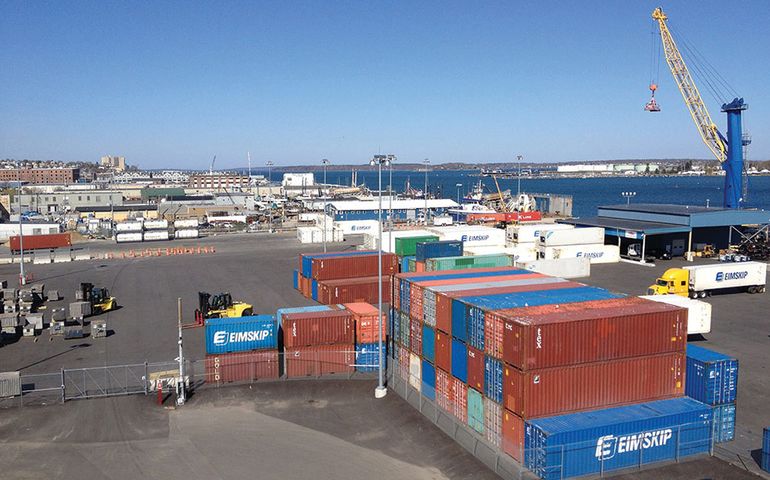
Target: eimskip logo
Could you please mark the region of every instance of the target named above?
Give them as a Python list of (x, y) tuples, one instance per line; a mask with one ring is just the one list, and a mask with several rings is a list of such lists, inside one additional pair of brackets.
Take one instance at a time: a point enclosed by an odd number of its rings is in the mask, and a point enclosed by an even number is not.
[(635, 434), (618, 436), (610, 435), (603, 436), (598, 438), (596, 446), (595, 457), (600, 460), (607, 460), (612, 458), (617, 454), (637, 451), (639, 450), (665, 446), (669, 440), (673, 437), (673, 433), (672, 429), (663, 429)]

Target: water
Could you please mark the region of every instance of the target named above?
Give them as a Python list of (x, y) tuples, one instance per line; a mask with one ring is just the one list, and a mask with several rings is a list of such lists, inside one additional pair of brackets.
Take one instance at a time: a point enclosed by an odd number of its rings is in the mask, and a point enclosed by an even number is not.
[[(620, 193), (625, 192), (636, 192), (636, 196), (631, 199), (631, 203), (661, 203), (705, 206), (708, 201), (712, 207), (722, 206), (723, 177), (636, 177), (521, 179), (521, 192), (564, 194), (573, 196), (573, 215), (580, 217), (595, 216), (598, 206), (623, 203), (627, 201)], [(457, 183), (463, 184), (458, 190), (462, 198), (479, 180), (478, 173), (471, 171), (431, 171), (428, 175), (429, 190), (439, 196), (456, 200), (458, 192)], [(770, 210), (770, 176), (755, 176), (748, 179), (748, 197), (747, 206)], [(413, 188), (423, 190), (425, 178), (422, 172), (393, 170), (393, 190), (403, 191), (408, 178)], [(358, 181), (373, 189), (377, 189), (378, 180), (376, 171), (358, 171)], [(350, 185), (350, 172), (327, 172), (327, 182), (345, 185)], [(517, 179), (498, 179), (501, 190), (510, 189), (514, 194), (517, 190)], [(492, 178), (484, 177), (482, 181), (488, 192), (496, 191)], [(388, 172), (383, 170), (383, 187), (387, 188)], [(323, 173), (316, 173), (316, 179), (322, 181)]]

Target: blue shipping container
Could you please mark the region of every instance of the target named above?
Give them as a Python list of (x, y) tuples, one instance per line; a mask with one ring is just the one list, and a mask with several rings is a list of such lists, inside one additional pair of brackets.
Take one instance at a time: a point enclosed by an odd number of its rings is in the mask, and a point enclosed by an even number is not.
[(327, 311), (332, 310), (332, 307), (327, 305), (314, 305), (314, 306), (282, 308), (277, 310), (275, 317), (279, 325), (282, 323), (283, 315), (287, 314), (298, 313), (314, 312)]
[(423, 359), (422, 362), (421, 371), (422, 379), (421, 392), (425, 397), (435, 401), (435, 368), (431, 363)]
[(401, 258), (400, 272), (405, 273), (410, 272), (409, 265), (409, 260), (416, 258), (413, 256), (405, 256)]
[(245, 316), (244, 317), (208, 319), (205, 321), (206, 353), (211, 354), (219, 354), (254, 350), (277, 349), (278, 345), (277, 323), (274, 316), (270, 315)]
[(459, 256), (463, 255), (463, 241), (446, 240), (448, 241), (428, 242), (416, 243), (416, 260), (422, 262), (429, 258), (438, 258)]
[(313, 279), (311, 281), (311, 298), (316, 301), (318, 300), (318, 284), (317, 280)]
[(770, 427), (765, 427), (763, 431), (763, 441), (761, 453), (761, 468), (765, 471), (770, 472)]
[(461, 303), (456, 300), (452, 300), (451, 306), (452, 310), (451, 314), (452, 320), (451, 329), (452, 336), (461, 340), (464, 342), (467, 341), (467, 323), (466, 308), (465, 304)]
[(717, 405), (735, 403), (737, 394), (738, 374), (738, 359), (692, 344), (687, 344), (687, 351), (685, 395), (711, 405)]
[[(379, 353), (378, 343), (371, 343), (367, 344), (358, 344), (355, 348), (355, 357), (356, 371), (361, 372), (377, 372), (379, 367), (379, 360), (378, 351)], [(383, 367), (385, 370), (387, 363), (387, 349), (386, 344), (383, 344), (384, 353), (383, 358)]]
[(470, 307), (467, 312), (468, 313), (467, 332), (467, 342), (472, 346), (484, 352), (485, 328), (485, 318), (484, 311), (479, 308), (474, 307)]
[(451, 371), (452, 375), (467, 384), (467, 349), (466, 344), (454, 338), (452, 339), (451, 356)]
[(298, 290), (299, 286), (299, 271), (295, 269), (293, 272), (293, 288), (296, 290)]
[(410, 314), (410, 298), (411, 286), (409, 282), (401, 281), (400, 284), (400, 307), (401, 311), (408, 315)]
[(501, 361), (489, 356), (485, 356), (485, 366), (484, 385), (485, 395), (489, 398), (497, 403), (502, 403), (503, 393), (503, 366)]
[(527, 421), (525, 428), (525, 466), (541, 478), (549, 480), (563, 479), (605, 472), (644, 464), (676, 459), (709, 452), (712, 438), (712, 412), (711, 407), (688, 397), (679, 398), (531, 420)]
[(423, 325), (422, 329), (422, 356), (431, 362), (435, 362), (435, 330), (427, 325)]
[(715, 443), (722, 443), (731, 441), (734, 439), (736, 414), (735, 404), (727, 404), (713, 407), (713, 419), (714, 424), (713, 433)]

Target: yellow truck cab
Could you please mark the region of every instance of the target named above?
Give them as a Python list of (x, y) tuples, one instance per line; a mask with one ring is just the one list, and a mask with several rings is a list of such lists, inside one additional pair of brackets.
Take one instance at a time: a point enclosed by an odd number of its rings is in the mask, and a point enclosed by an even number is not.
[(681, 268), (669, 268), (657, 279), (655, 284), (650, 286), (647, 291), (647, 295), (656, 295), (675, 294), (687, 297), (689, 294), (689, 271)]

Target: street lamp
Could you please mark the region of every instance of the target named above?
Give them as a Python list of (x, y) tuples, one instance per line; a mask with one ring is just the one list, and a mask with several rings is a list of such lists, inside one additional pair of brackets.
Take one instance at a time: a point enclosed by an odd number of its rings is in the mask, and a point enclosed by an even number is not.
[(383, 361), (382, 316), (382, 253), (383, 249), (382, 242), (382, 166), (385, 165), (386, 167), (390, 165), (390, 158), (386, 155), (375, 155), (370, 162), (370, 166), (378, 166), (378, 192), (379, 198), (378, 217), (379, 223), (378, 240), (379, 244), (378, 255), (378, 349), (378, 385), (375, 390), (375, 398), (381, 398), (385, 397), (387, 393), (387, 389), (384, 385), (383, 376)]
[(267, 160), (266, 165), (268, 169), (268, 186), (270, 185), (271, 181), (271, 167), (275, 164), (271, 161), (268, 161)]
[(517, 155), (518, 165), (517, 186), (517, 203), (518, 203), (520, 195), (521, 195), (521, 162), (523, 158), (523, 156), (521, 155)]
[(457, 191), (457, 203), (460, 204), (460, 189), (461, 189), (463, 185), (461, 183), (457, 183), (456, 185)]
[(425, 225), (429, 224), (428, 223), (428, 172), (430, 161), (427, 157), (423, 161), (425, 173), (425, 183), (423, 192), (425, 204), (425, 214), (424, 212), (425, 220)]
[(20, 273), (19, 279), (20, 285), (26, 285), (26, 278), (24, 268), (24, 258), (23, 235), (22, 215), (21, 194), (21, 164), (17, 163), (17, 185), (18, 189), (17, 191), (18, 195), (19, 235), (20, 259)]
[(630, 205), (630, 202), (631, 198), (635, 197), (637, 194), (636, 192), (622, 192), (621, 195), (625, 198), (627, 199), (627, 205)]
[(328, 159), (325, 158), (321, 160), (323, 167), (324, 178), (322, 190), (323, 196), (323, 236), (322, 234), (323, 242), (323, 250), (325, 254), (327, 252), (326, 237), (326, 231), (327, 227), (326, 222), (326, 218), (327, 214), (326, 209), (326, 194), (325, 190), (327, 181), (327, 166), (329, 163)]

